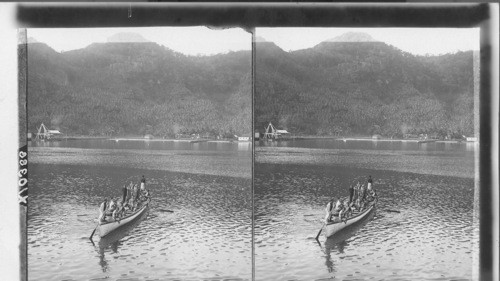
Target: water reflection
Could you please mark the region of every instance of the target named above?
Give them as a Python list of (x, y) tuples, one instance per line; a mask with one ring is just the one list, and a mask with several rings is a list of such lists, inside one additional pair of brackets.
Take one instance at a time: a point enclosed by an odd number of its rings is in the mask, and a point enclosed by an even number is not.
[[(111, 245), (115, 244), (121, 239), (128, 235), (130, 231), (134, 229), (135, 227), (139, 225), (142, 220), (146, 219), (149, 213), (149, 207), (148, 205), (146, 212), (145, 212), (135, 219), (129, 223), (115, 230), (104, 237), (100, 238), (99, 242), (98, 243), (100, 248), (107, 248)], [(114, 253), (117, 250), (113, 250)]]
[[(255, 260), (256, 280), (324, 280), (334, 277), (340, 280), (366, 280), (372, 277), (389, 280), (471, 279), (473, 229), (472, 218), (474, 191), (474, 179), (463, 175), (463, 171), (473, 171), (470, 159), (450, 154), (447, 169), (460, 172), (460, 177), (426, 174), (421, 167), (430, 167), (443, 170), (441, 157), (428, 156), (416, 157), (416, 152), (405, 155), (396, 154), (385, 161), (380, 153), (356, 151), (350, 154), (345, 152), (331, 152), (326, 149), (303, 149), (291, 148), (275, 149), (259, 148), (254, 168), (255, 224)], [(370, 174), (374, 179), (374, 186), (380, 194), (376, 212), (364, 219), (362, 223), (350, 226), (329, 239), (321, 238), (320, 250), (314, 238), (318, 232), (319, 222), (324, 216), (324, 206), (331, 196), (348, 196), (348, 186), (353, 177)], [(389, 170), (393, 165), (403, 166), (418, 160), (418, 170), (414, 169), (409, 173)], [(370, 161), (366, 167), (359, 164)], [(264, 159), (266, 164), (257, 160)]]
[(238, 150), (245, 151), (247, 151), (251, 149), (251, 142), (238, 142)]
[[(356, 235), (357, 232), (373, 219), (376, 209), (375, 212), (371, 212), (368, 216), (364, 218), (355, 224), (347, 227), (338, 232), (334, 235), (326, 239), (324, 243), (323, 242), (324, 247), (325, 259), (325, 264), (329, 273), (335, 273), (334, 262), (332, 259), (332, 253), (345, 254), (345, 250), (349, 245), (348, 239)], [(323, 251), (323, 248), (320, 242), (318, 242)]]
[(466, 142), (466, 150), (469, 151), (474, 151), (479, 149), (479, 142)]
[[(102, 150), (95, 154), (96, 159), (93, 163), (108, 161), (115, 166), (93, 165), (81, 165), (93, 151), (85, 150), (85, 156), (80, 156), (80, 149), (69, 149), (65, 150), (40, 148), (38, 156), (45, 155), (47, 160), (74, 159), (73, 164), (30, 164), (30, 195), (32, 199), (28, 213), (28, 256), (30, 280), (132, 280), (176, 280), (251, 279), (251, 179), (206, 174), (193, 159), (219, 169), (227, 170), (234, 176), (233, 170), (238, 169), (246, 173), (250, 170), (249, 165), (240, 165), (225, 153), (217, 157), (205, 152), (206, 158), (195, 154), (164, 152), (146, 153), (132, 152), (128, 158), (119, 153)], [(145, 175), (153, 200), (146, 218), (118, 230), (101, 239), (94, 235), (95, 247), (88, 238), (98, 215), (99, 202), (105, 197), (121, 196), (122, 186), (130, 180), (137, 181), (140, 175)], [(156, 170), (137, 168), (158, 158), (164, 163), (175, 162), (179, 164), (183, 161), (198, 173), (173, 172), (168, 170), (160, 170), (161, 166), (155, 165)]]

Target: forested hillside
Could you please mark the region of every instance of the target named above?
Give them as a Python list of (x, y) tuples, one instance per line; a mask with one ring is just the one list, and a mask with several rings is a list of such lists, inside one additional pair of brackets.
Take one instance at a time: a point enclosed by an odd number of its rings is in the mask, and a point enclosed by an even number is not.
[(111, 136), (152, 134), (158, 137), (172, 137), (178, 133), (190, 134), (194, 133), (216, 135), (251, 133), (251, 51), (243, 51), (211, 56), (186, 56), (151, 42), (139, 43), (95, 43), (85, 48), (61, 53), (56, 52), (44, 43), (28, 43), (28, 130), (34, 133), (42, 122), (49, 127), (70, 135)]
[(312, 48), (287, 53), (271, 42), (257, 42), (256, 50), (255, 129), (263, 131), (268, 122), (296, 134), (347, 136), (380, 134), (387, 137), (402, 137), (407, 134), (427, 134), (440, 137), (455, 137), (474, 134), (474, 68), (473, 59), (478, 60), (472, 51), (438, 56), (416, 56), (381, 42), (340, 42), (334, 40), (323, 42)]

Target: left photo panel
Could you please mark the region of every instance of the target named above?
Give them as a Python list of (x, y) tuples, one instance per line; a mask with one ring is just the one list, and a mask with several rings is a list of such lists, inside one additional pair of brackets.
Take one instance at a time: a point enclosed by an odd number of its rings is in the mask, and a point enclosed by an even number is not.
[(21, 39), (20, 77), (25, 77), (26, 95), (20, 94), (20, 101), (26, 100), (26, 120), (29, 194), (27, 198), (26, 233), (26, 252), (27, 280), (252, 280), (252, 34), (240, 29), (212, 30), (205, 27), (148, 27), (139, 28), (29, 28), (20, 33)]

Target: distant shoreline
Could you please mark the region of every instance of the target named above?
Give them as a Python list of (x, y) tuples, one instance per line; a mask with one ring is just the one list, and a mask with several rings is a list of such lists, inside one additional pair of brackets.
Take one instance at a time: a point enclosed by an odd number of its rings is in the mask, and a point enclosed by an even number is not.
[[(180, 138), (182, 139), (168, 138), (165, 139), (161, 138), (146, 138), (138, 136), (115, 137), (93, 136), (68, 136), (66, 137), (53, 138), (40, 141), (46, 141), (50, 142), (55, 141), (60, 141), (83, 140), (106, 140), (118, 142), (123, 141), (136, 141), (159, 142), (172, 142), (195, 143), (207, 142), (212, 143), (251, 143), (251, 141), (242, 141), (227, 139), (196, 138), (193, 139), (189, 138)], [(27, 141), (36, 141), (33, 137)]]
[[(355, 137), (344, 137), (322, 136), (314, 136), (308, 135), (310, 136), (294, 136), (286, 138), (279, 139), (279, 141), (307, 140), (318, 139), (327, 139), (343, 141), (366, 141), (389, 142), (399, 142), (422, 143), (434, 143), (432, 142), (439, 143), (474, 143), (474, 141), (470, 141), (455, 139), (450, 140), (430, 139), (404, 139), (396, 138), (398, 139), (380, 138), (373, 138), (368, 136), (364, 137), (363, 136)], [(264, 139), (260, 139), (261, 141)]]
[[(183, 138), (181, 139), (169, 138), (165, 139), (161, 138), (146, 138), (138, 136), (115, 137), (95, 136), (67, 136), (69, 137), (54, 138), (47, 141), (58, 141), (81, 140), (106, 140), (118, 142), (121, 141), (137, 141), (160, 142), (173, 142), (196, 143), (206, 142), (215, 143), (250, 143), (253, 141), (242, 141), (226, 139), (221, 140), (208, 138), (190, 139)], [(420, 144), (427, 143), (477, 143), (477, 141), (458, 140), (458, 139), (449, 140), (429, 139), (404, 139), (374, 138), (367, 136), (350, 137), (328, 136), (322, 136), (307, 135), (303, 136), (294, 136), (278, 139), (278, 141), (310, 140), (319, 139), (326, 139), (344, 141), (344, 142), (351, 141), (365, 141), (388, 142), (397, 142), (420, 143)], [(265, 141), (262, 138), (258, 141)], [(34, 141), (33, 137), (30, 141)]]

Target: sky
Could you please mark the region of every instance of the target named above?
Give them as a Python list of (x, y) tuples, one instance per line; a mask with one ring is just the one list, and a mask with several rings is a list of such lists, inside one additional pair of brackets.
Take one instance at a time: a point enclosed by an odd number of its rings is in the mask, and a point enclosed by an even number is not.
[(107, 42), (107, 38), (117, 33), (130, 32), (139, 34), (146, 39), (157, 43), (175, 51), (188, 55), (210, 55), (242, 50), (251, 50), (251, 34), (242, 29), (236, 28), (221, 30), (213, 30), (206, 27), (142, 27), (138, 28), (29, 28), (26, 36), (35, 38), (36, 41), (45, 43), (58, 52), (84, 48), (94, 42)]
[[(95, 42), (107, 42), (107, 38), (117, 33), (126, 32), (138, 33), (144, 38), (186, 55), (210, 55), (232, 51), (251, 50), (251, 34), (241, 29), (235, 28), (223, 30), (214, 30), (202, 27), (159, 27), (125, 28), (34, 28), (28, 29), (28, 37), (34, 37), (37, 41), (46, 43), (58, 52), (83, 48)], [(454, 53), (458, 51), (479, 50), (479, 28), (327, 28), (256, 28), (256, 36), (261, 37), (268, 41), (272, 41), (286, 51), (309, 48), (347, 32), (363, 32), (372, 36), (375, 40), (384, 42), (407, 52), (417, 55), (436, 55), (448, 53)]]
[(285, 51), (290, 51), (308, 48), (312, 47), (322, 42), (348, 32), (363, 32), (369, 34), (377, 41), (381, 41), (415, 55), (426, 55), (424, 54), (436, 55), (450, 53), (455, 53), (458, 51), (479, 50), (479, 28), (375, 28), (258, 28), (256, 32), (256, 37), (261, 37), (267, 41), (273, 42)]

